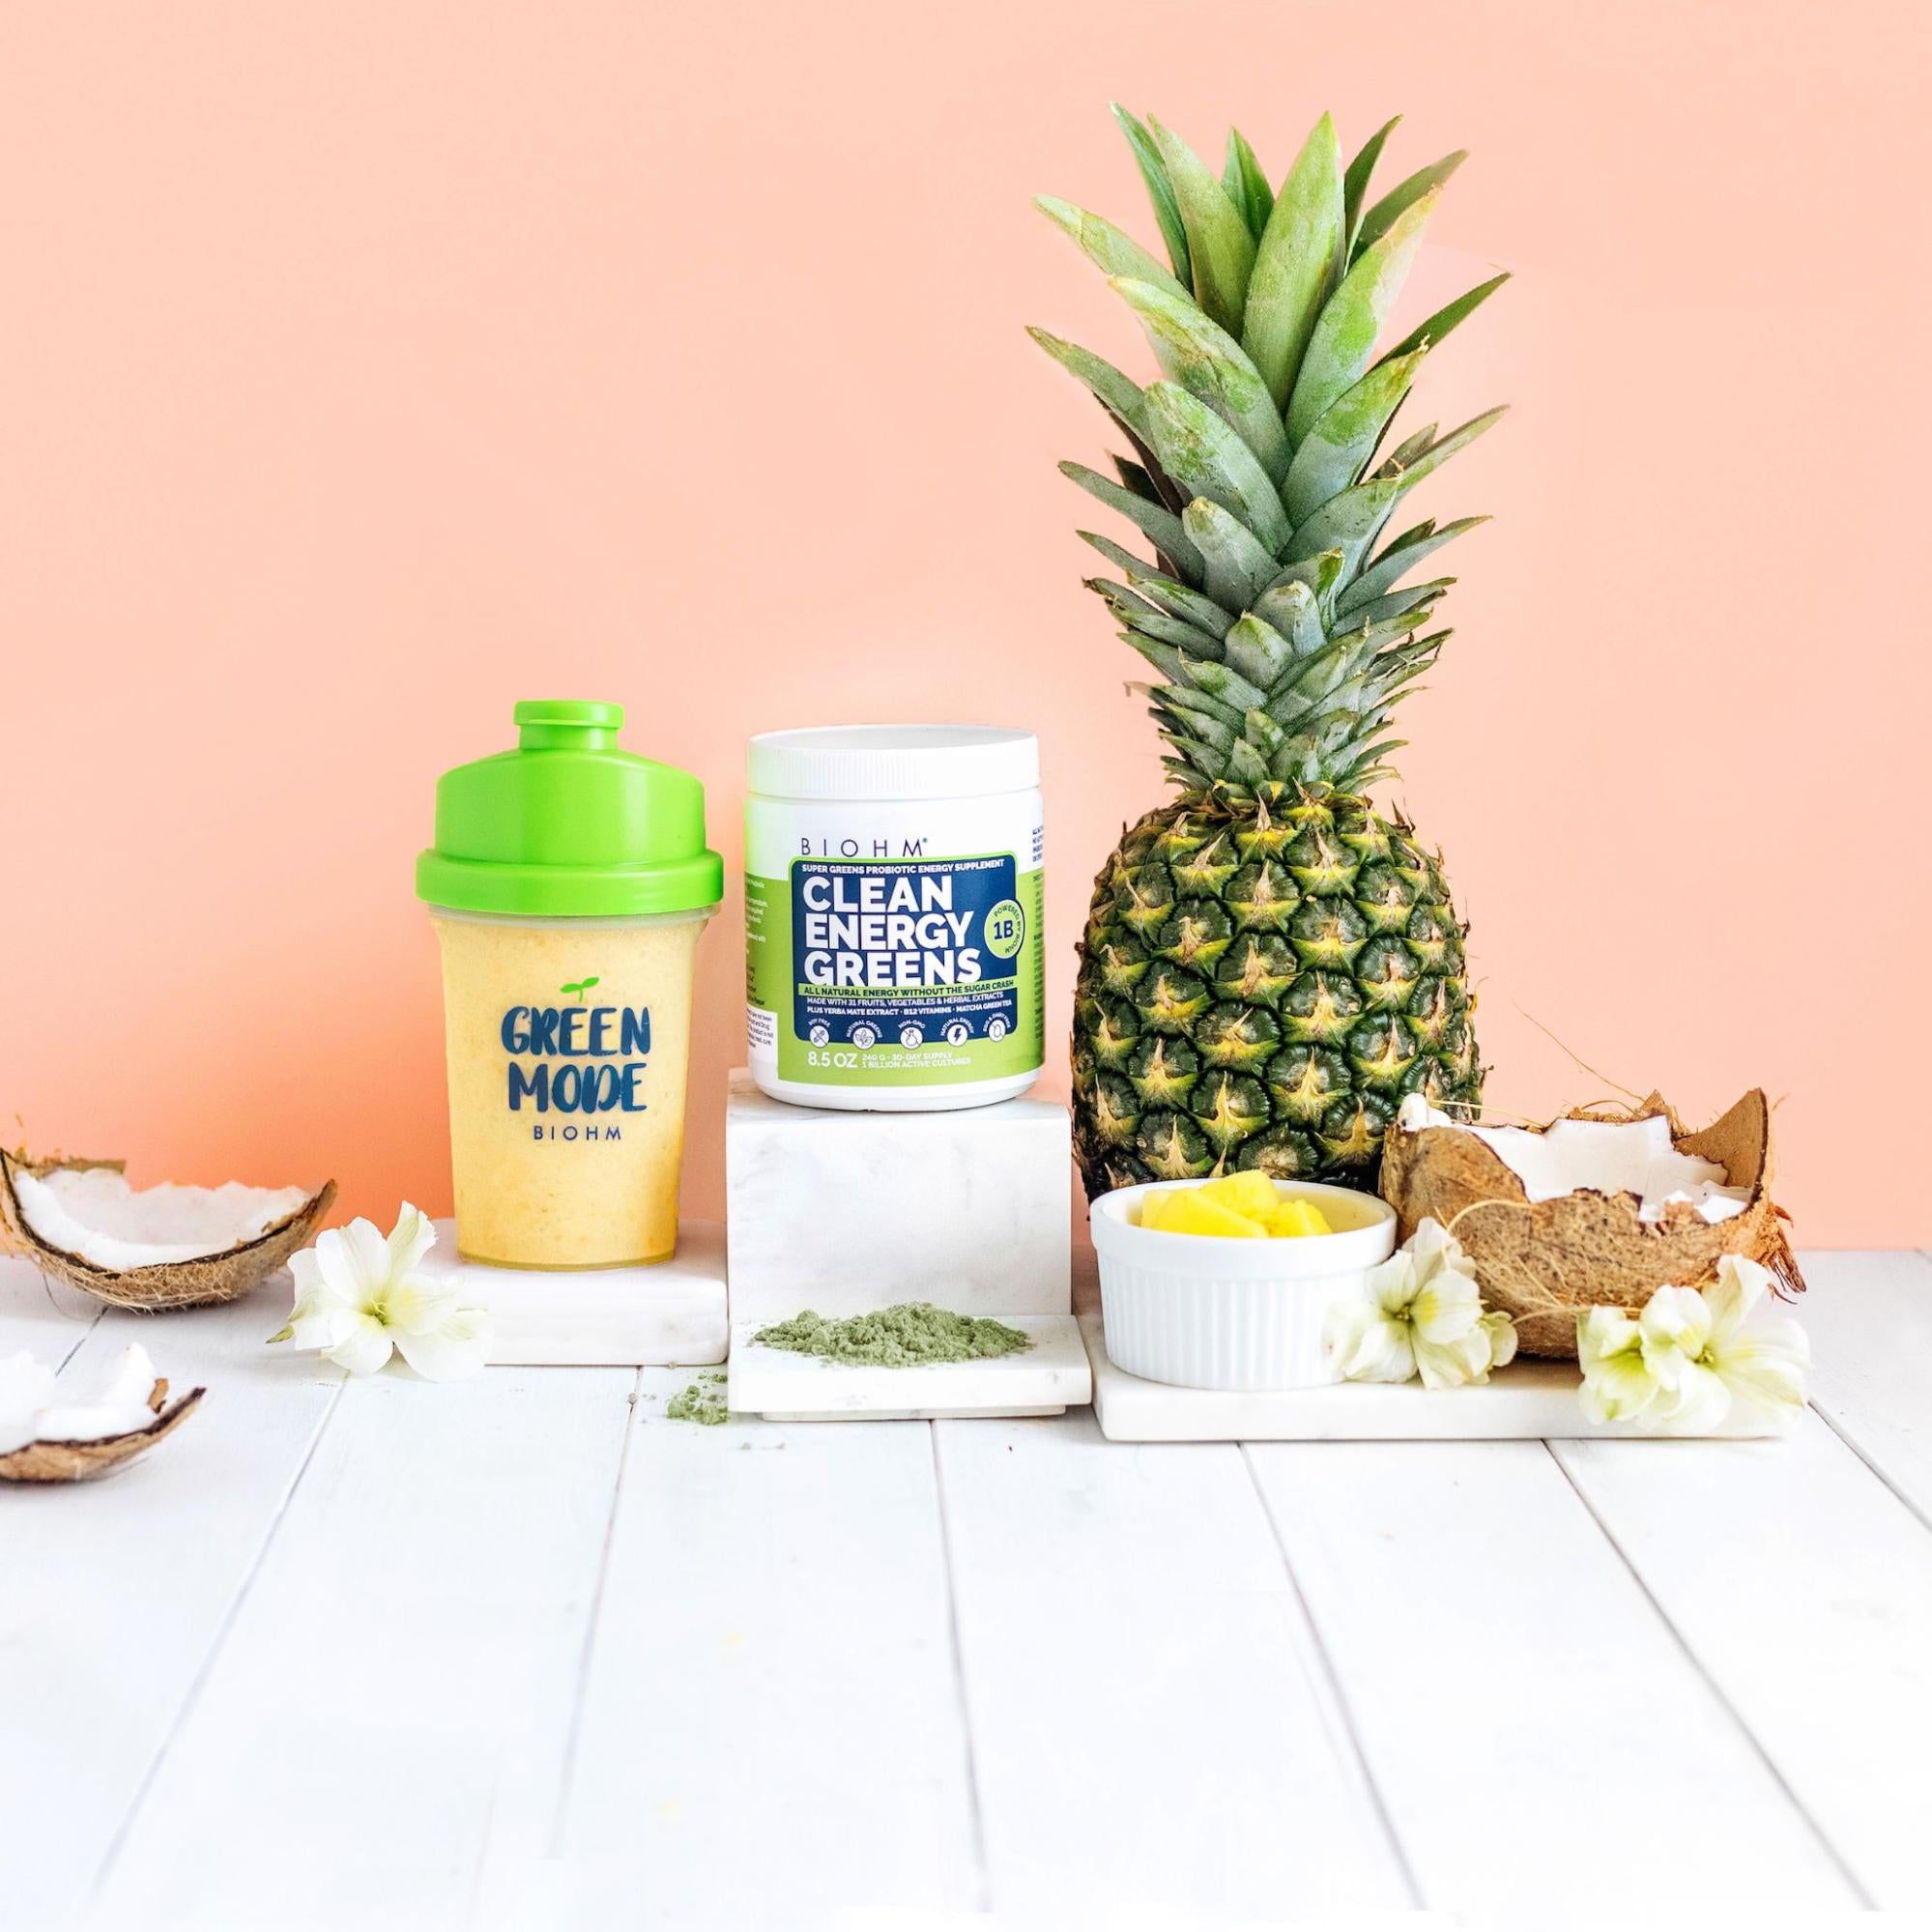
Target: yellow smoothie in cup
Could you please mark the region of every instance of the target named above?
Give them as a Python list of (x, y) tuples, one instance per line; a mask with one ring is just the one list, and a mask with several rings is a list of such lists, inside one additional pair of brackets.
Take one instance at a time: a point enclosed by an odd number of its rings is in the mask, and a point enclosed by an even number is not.
[(467, 1258), (520, 1267), (600, 1267), (667, 1259), (676, 1249), (694, 960), (706, 914), (688, 913), (635, 920), (503, 921), (444, 912), (432, 916), (442, 948), (453, 1176), (459, 1250)]
[(475, 1261), (534, 1269), (625, 1267), (664, 1260), (676, 1251), (696, 945), (722, 891), (722, 862), (704, 846), (703, 789), (689, 774), (622, 752), (614, 741), (623, 713), (615, 706), (551, 700), (518, 705), (519, 748), (447, 772), (438, 786), (437, 843), (418, 860), (418, 895), (427, 901), (442, 951), (453, 1186), (459, 1253)]

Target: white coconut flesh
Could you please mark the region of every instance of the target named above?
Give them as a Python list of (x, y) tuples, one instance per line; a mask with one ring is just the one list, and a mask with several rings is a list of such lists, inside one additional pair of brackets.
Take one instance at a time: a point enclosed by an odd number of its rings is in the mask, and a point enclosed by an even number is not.
[(134, 1343), (126, 1348), (92, 1384), (67, 1400), (59, 1400), (54, 1370), (24, 1352), (0, 1360), (0, 1454), (9, 1454), (35, 1441), (99, 1441), (147, 1428), (156, 1421), (149, 1402), (157, 1378), (146, 1348)]
[(1639, 1221), (1655, 1224), (1673, 1203), (1687, 1203), (1710, 1225), (1740, 1215), (1749, 1201), (1749, 1189), (1730, 1186), (1723, 1167), (1674, 1147), (1668, 1120), (1659, 1115), (1629, 1122), (1560, 1119), (1544, 1130), (1469, 1125), (1429, 1107), (1424, 1095), (1406, 1097), (1397, 1118), (1401, 1129), (1451, 1128), (1475, 1135), (1516, 1174), (1530, 1202), (1540, 1202), (1586, 1190), (1605, 1194), (1627, 1193), (1639, 1197)]
[(17, 1168), (13, 1178), (22, 1219), (41, 1241), (110, 1273), (220, 1255), (253, 1241), (304, 1205), (309, 1197), (303, 1188), (261, 1189), (231, 1182), (213, 1189), (166, 1183), (136, 1191), (119, 1171), (109, 1168), (57, 1168), (40, 1176)]

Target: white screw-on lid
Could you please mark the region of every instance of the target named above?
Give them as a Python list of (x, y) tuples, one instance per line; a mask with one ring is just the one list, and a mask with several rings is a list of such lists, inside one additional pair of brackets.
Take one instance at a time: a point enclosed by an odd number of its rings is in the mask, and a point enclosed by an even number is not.
[(775, 732), (751, 737), (746, 767), (751, 792), (770, 796), (838, 800), (932, 799), (1030, 790), (1039, 784), (1038, 739), (1028, 732), (978, 726), (879, 725)]

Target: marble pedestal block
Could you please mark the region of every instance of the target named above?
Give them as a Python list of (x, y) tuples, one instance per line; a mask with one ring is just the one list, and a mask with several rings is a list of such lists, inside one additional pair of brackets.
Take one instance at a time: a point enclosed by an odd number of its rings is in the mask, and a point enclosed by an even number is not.
[(892, 1113), (806, 1109), (770, 1100), (741, 1069), (731, 1076), (726, 1131), (731, 1308), (733, 1324), (776, 1322), (808, 1308), (837, 1317), (919, 1299), (976, 1315), (1066, 1315), (1071, 1310), (1070, 1161), (1068, 1116), (1058, 1104), (1023, 1098), (983, 1108), (942, 1112)]
[(678, 1253), (672, 1259), (649, 1267), (550, 1271), (501, 1268), (464, 1259), (456, 1254), (455, 1224), (447, 1219), (437, 1221), (438, 1241), (419, 1270), (430, 1279), (454, 1283), (464, 1305), (486, 1307), (493, 1316), (492, 1364), (557, 1366), (695, 1366), (719, 1364), (727, 1357), (728, 1330), (724, 1228), (715, 1221), (681, 1221)]

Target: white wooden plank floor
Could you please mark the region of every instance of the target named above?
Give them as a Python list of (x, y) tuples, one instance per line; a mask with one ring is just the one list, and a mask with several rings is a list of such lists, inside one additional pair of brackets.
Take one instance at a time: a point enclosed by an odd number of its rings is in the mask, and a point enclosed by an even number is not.
[(447, 1389), (391, 1376), (356, 1384), (262, 1345), (282, 1309), (273, 1290), (241, 1307), (147, 1320), (55, 1300), (24, 1263), (0, 1263), (0, 1352), (27, 1346), (80, 1374), (137, 1334), (177, 1385), (209, 1384), (205, 1411), (146, 1464), (88, 1488), (0, 1491), (0, 1920), (13, 1932), (66, 1925), (341, 1926), (745, 1925), (1157, 1921), (1166, 1913), (1253, 1923), (1422, 1906), (1535, 1923), (1570, 1908), (1803, 1914), (1932, 1905), (1920, 1829), (1932, 1715), (1932, 1260), (1920, 1254), (1809, 1255), (1815, 1409), (1783, 1443), (1109, 1445), (1084, 1412), (1037, 1421), (692, 1427), (664, 1419), (685, 1371), (508, 1369)]

